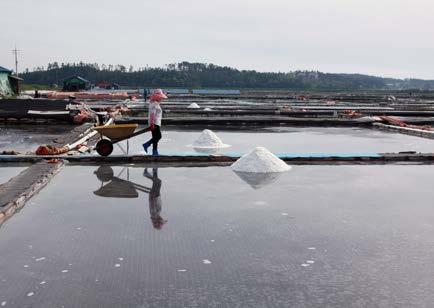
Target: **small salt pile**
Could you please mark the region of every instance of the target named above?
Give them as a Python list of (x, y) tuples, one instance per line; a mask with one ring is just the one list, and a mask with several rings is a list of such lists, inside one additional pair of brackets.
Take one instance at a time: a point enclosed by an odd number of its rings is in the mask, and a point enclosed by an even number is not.
[(231, 167), (235, 171), (239, 172), (254, 173), (276, 173), (288, 171), (292, 168), (272, 153), (263, 147), (257, 147), (236, 161)]
[(208, 107), (204, 108), (204, 111), (212, 111), (212, 109)]
[(198, 139), (194, 142), (192, 146), (195, 148), (222, 148), (229, 147), (229, 145), (224, 144), (220, 138), (212, 131), (207, 129), (204, 129)]
[(193, 109), (198, 109), (201, 107), (196, 103), (192, 103), (186, 108)]

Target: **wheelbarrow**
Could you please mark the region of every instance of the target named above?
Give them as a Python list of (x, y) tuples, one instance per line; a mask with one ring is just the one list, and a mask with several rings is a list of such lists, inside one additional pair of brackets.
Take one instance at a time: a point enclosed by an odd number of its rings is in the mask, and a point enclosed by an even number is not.
[(138, 127), (138, 124), (112, 124), (114, 125), (100, 126), (92, 128), (97, 131), (100, 135), (100, 139), (96, 145), (95, 148), (98, 154), (102, 156), (109, 156), (113, 151), (113, 145), (117, 143), (131, 138), (150, 131), (150, 127), (135, 131)]

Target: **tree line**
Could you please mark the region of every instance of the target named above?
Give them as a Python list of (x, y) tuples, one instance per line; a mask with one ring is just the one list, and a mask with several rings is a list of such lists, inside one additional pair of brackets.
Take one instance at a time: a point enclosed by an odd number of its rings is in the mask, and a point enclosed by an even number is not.
[(204, 63), (193, 63), (185, 62), (170, 64), (163, 67), (144, 67), (136, 69), (132, 66), (127, 67), (123, 65), (100, 65), (96, 63), (50, 63), (45, 67), (37, 67), (32, 70), (27, 69), (21, 75), (26, 84), (61, 85), (64, 79), (77, 75), (86, 79), (95, 84), (101, 81), (107, 81), (116, 83), (124, 87), (166, 87), (189, 88), (233, 88), (242, 89), (246, 88), (263, 89), (317, 90), (326, 91), (390, 90), (411, 89), (429, 90), (434, 88), (434, 81), (430, 80), (385, 78), (358, 74), (334, 74), (315, 71), (269, 72), (258, 72), (254, 70), (240, 70), (230, 67)]

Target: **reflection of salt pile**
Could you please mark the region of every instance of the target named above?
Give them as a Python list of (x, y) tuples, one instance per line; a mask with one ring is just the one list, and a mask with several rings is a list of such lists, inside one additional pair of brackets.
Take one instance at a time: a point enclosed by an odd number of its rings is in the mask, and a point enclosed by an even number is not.
[(242, 172), (257, 173), (270, 173), (283, 172), (287, 171), (291, 169), (286, 163), (277, 157), (265, 148), (261, 147), (257, 147), (249, 153), (245, 155), (239, 159), (231, 166), (234, 171)]
[(198, 109), (201, 107), (196, 103), (192, 103), (186, 108), (193, 109)]
[(243, 172), (234, 171), (242, 180), (248, 184), (254, 189), (259, 189), (273, 183), (277, 181), (278, 179), (282, 174), (281, 172), (265, 173)]
[(243, 156), (232, 165), (232, 168), (237, 175), (244, 181), (249, 184), (252, 188), (257, 189), (261, 188), (274, 182), (279, 178), (282, 173), (291, 169), (287, 164), (263, 147), (257, 147), (249, 153)]
[(207, 149), (222, 148), (229, 147), (229, 145), (224, 144), (220, 138), (213, 132), (211, 130), (205, 129), (201, 134), (198, 139), (194, 142), (192, 146), (195, 148), (203, 149), (201, 148)]

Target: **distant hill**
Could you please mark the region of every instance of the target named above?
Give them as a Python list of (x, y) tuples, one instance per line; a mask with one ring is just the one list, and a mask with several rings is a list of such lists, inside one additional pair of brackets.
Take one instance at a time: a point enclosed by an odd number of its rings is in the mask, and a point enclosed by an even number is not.
[(131, 67), (127, 68), (122, 65), (102, 65), (86, 63), (56, 63), (49, 63), (46, 68), (42, 67), (20, 74), (27, 84), (57, 84), (61, 85), (63, 80), (74, 75), (79, 75), (95, 84), (101, 81), (114, 82), (125, 87), (169, 87), (192, 88), (237, 88), (274, 89), (334, 91), (385, 90), (405, 90), (409, 89), (428, 90), (434, 90), (434, 80), (404, 79), (406, 80), (379, 77), (357, 74), (333, 74), (314, 71), (297, 71), (285, 73), (264, 73), (251, 70), (239, 70), (229, 67), (220, 66), (212, 64), (182, 62), (168, 65), (162, 68), (143, 68), (135, 70)]

